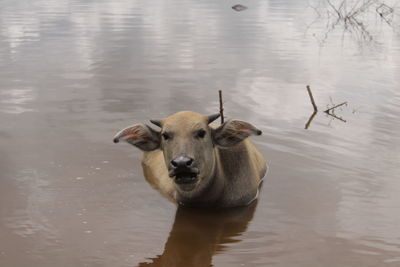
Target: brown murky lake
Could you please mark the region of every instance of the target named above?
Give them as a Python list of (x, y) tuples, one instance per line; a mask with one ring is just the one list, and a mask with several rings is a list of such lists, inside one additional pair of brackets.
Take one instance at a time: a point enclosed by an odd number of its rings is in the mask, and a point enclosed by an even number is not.
[[(327, 2), (302, 0), (202, 1), (142, 1), (130, 0), (108, 1), (61, 0), (56, 1), (2, 0), (0, 4), (0, 266), (296, 266), (400, 266), (400, 43), (398, 5), (393, 11), (381, 11), (385, 19), (379, 16), (375, 5), (356, 17), (358, 21), (337, 21)], [(212, 114), (218, 111), (218, 89), (223, 89), (226, 117), (250, 121), (265, 133), (253, 139), (269, 160), (270, 171), (265, 179), (259, 201), (249, 207), (221, 212), (179, 208), (164, 199), (145, 182), (141, 171), (139, 150), (126, 144), (112, 144), (112, 138), (117, 130), (134, 123), (162, 117), (183, 109)], [(320, 110), (306, 130), (305, 126), (313, 111), (306, 89), (310, 85)], [(349, 103), (333, 111), (336, 118), (322, 112), (325, 108), (345, 101)], [(236, 3), (248, 8), (240, 12), (231, 9)], [(338, 7), (340, 1), (330, 1)]]

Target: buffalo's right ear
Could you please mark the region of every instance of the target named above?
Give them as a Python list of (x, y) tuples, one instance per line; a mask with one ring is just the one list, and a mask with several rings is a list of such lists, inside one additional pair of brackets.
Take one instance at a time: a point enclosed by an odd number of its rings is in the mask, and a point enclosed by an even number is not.
[(137, 124), (139, 125), (134, 125), (126, 128), (118, 132), (113, 139), (114, 143), (118, 143), (121, 140), (125, 141), (135, 146), (144, 151), (152, 151), (160, 147), (160, 132), (157, 131), (146, 125)]

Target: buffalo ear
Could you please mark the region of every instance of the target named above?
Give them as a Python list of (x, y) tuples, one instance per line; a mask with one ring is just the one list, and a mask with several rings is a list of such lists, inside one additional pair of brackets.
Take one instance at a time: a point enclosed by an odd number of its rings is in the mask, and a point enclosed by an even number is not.
[(157, 131), (146, 125), (138, 124), (139, 125), (134, 125), (121, 130), (117, 133), (113, 139), (114, 143), (118, 143), (121, 140), (125, 141), (135, 146), (144, 151), (152, 151), (160, 147), (160, 132)]
[(249, 123), (243, 121), (237, 120), (229, 120), (213, 131), (213, 139), (215, 144), (225, 147), (234, 146), (248, 137), (252, 135), (261, 135), (262, 133), (261, 131)]

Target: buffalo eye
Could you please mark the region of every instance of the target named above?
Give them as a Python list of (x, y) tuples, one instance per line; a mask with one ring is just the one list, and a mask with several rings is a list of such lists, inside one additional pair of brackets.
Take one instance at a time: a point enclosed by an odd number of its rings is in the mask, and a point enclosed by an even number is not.
[(199, 138), (204, 138), (206, 134), (206, 131), (202, 129), (198, 131), (197, 130), (196, 137)]
[(167, 140), (171, 138), (171, 136), (167, 133), (162, 133), (162, 136), (164, 140)]

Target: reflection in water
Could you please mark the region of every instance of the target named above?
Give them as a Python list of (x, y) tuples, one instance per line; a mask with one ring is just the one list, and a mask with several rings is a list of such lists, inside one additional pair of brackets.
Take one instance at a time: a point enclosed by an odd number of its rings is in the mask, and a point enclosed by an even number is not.
[(342, 106), (346, 106), (347, 108), (348, 104), (347, 101), (341, 103), (336, 105), (336, 104), (333, 103), (332, 99), (330, 99), (331, 101), (332, 106), (327, 106), (327, 108), (324, 112), (328, 117), (332, 118), (333, 121), (335, 119), (341, 121), (345, 123), (348, 121), (344, 119), (344, 118), (340, 116), (335, 113), (336, 109), (340, 108), (340, 110)]
[(305, 126), (305, 129), (308, 129), (310, 125), (317, 113), (317, 111), (314, 111), (309, 118)]
[[(334, 110), (330, 111), (327, 110), (323, 112), (325, 113), (325, 114), (332, 119), (329, 124), (333, 121), (332, 120), (336, 120), (334, 119), (341, 121), (345, 123), (348, 121), (334, 113)], [(309, 128), (311, 124), (318, 112), (319, 111), (314, 111), (310, 116), (308, 120), (305, 125), (305, 129), (309, 129)]]
[[(345, 122), (347, 121), (340, 117), (335, 114), (335, 110), (340, 107), (344, 105), (348, 106), (347, 105), (347, 101), (337, 105), (334, 104), (331, 98), (330, 99), (332, 104), (332, 108), (328, 106), (324, 113), (331, 117), (333, 119), (337, 119), (343, 122)], [(305, 129), (308, 129), (314, 118), (317, 114), (318, 112), (318, 108), (315, 102), (311, 89), (309, 85), (307, 85), (307, 89), (310, 99), (311, 102), (314, 109), (314, 111), (309, 118), (305, 125)]]
[(332, 117), (333, 118), (341, 121), (345, 123), (347, 122), (346, 120), (339, 116), (338, 116), (333, 112), (325, 112), (326, 115), (327, 113), (327, 115)]
[(317, 21), (325, 21), (326, 26), (326, 30), (321, 37), (314, 36), (319, 41), (321, 45), (325, 43), (330, 35), (337, 29), (342, 29), (342, 42), (346, 34), (348, 35), (361, 45), (367, 44), (373, 42), (376, 36), (379, 35), (379, 29), (371, 29), (369, 26), (370, 22), (378, 17), (386, 26), (394, 29), (395, 31), (397, 26), (392, 23), (395, 15), (395, 11), (394, 7), (398, 4), (394, 1), (390, 1), (387, 3), (377, 0), (360, 1), (354, 0), (335, 0), (337, 1), (328, 0), (324, 1), (318, 1), (316, 6), (314, 3), (309, 3), (310, 7), (315, 11), (317, 18), (311, 23), (313, 24)]
[(139, 263), (139, 266), (153, 266), (186, 267), (211, 266), (213, 256), (217, 253), (226, 249), (226, 244), (240, 242), (240, 238), (236, 238), (246, 231), (249, 223), (252, 219), (258, 202), (254, 201), (250, 206), (230, 209), (226, 210), (205, 210), (181, 207), (177, 209), (174, 223), (165, 246), (163, 254), (151, 259), (151, 263), (145, 262)]
[(12, 114), (19, 114), (25, 112), (30, 112), (35, 110), (26, 106), (31, 102), (35, 100), (35, 94), (33, 88), (12, 88), (6, 90), (0, 91), (0, 112)]

